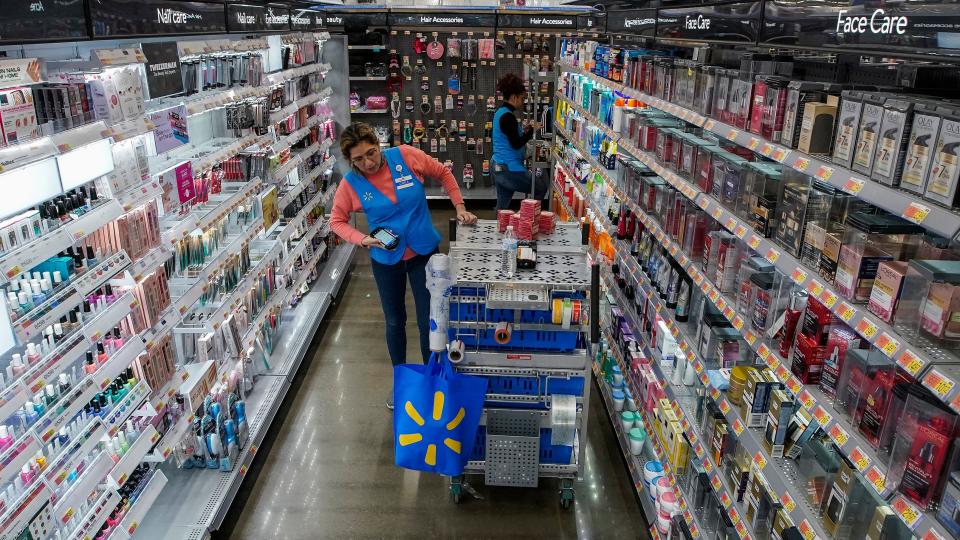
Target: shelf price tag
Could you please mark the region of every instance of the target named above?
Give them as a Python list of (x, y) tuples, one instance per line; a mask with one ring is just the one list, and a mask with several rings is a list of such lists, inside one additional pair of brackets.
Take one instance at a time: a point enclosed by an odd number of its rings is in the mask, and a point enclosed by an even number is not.
[(825, 426), (829, 424), (832, 419), (832, 415), (831, 415), (824, 409), (822, 405), (818, 405), (814, 411), (813, 416), (818, 422), (821, 426)]
[(783, 507), (787, 512), (788, 514), (793, 512), (796, 508), (796, 504), (789, 492), (784, 492), (780, 497), (780, 501)]
[(824, 304), (827, 308), (831, 308), (837, 303), (838, 298), (832, 291), (824, 289), (824, 291), (818, 298), (822, 304)]
[[(698, 458), (703, 459), (705, 452), (703, 447), (701, 443), (696, 443), (694, 450), (698, 457)], [(704, 464), (705, 468), (707, 463), (705, 460)]]
[(780, 252), (774, 248), (768, 248), (766, 255), (766, 259), (772, 263), (776, 263), (780, 256)]
[(760, 153), (767, 157), (771, 155), (773, 151), (773, 147), (768, 143), (764, 143), (762, 147), (761, 148)]
[(739, 418), (734, 421), (734, 422), (732, 427), (738, 437), (742, 434), (745, 428), (743, 424), (740, 420)]
[(820, 166), (815, 174), (816, 177), (822, 181), (827, 181), (831, 178), (834, 173), (834, 168), (824, 165)]
[(915, 202), (911, 202), (903, 212), (902, 217), (911, 221), (919, 225), (924, 221), (930, 212), (930, 208), (928, 206)]
[(799, 530), (806, 540), (813, 540), (816, 536), (815, 532), (807, 519), (803, 519), (798, 526), (798, 530)]
[(795, 394), (799, 392), (803, 387), (802, 383), (795, 377), (790, 376), (786, 383), (787, 387), (790, 389), (791, 393)]
[(804, 172), (809, 168), (810, 163), (809, 159), (802, 157), (797, 157), (792, 165), (793, 168), (799, 171)]
[(747, 231), (746, 227), (743, 225), (736, 225), (736, 226), (733, 231), (736, 236), (741, 239), (746, 235)]
[(739, 515), (736, 510), (736, 509), (731, 506), (728, 510), (728, 515), (730, 518), (732, 523), (737, 524), (741, 523), (741, 521)]
[(877, 492), (878, 494), (883, 495), (885, 488), (885, 476), (880, 472), (876, 466), (873, 466), (865, 475), (867, 479)]
[(784, 381), (789, 381), (790, 372), (785, 366), (781, 365), (780, 367), (776, 369), (775, 373), (779, 380)]
[(757, 337), (755, 333), (751, 331), (747, 331), (745, 335), (744, 336), (749, 345), (752, 346), (754, 345), (757, 339)]
[(847, 179), (842, 188), (845, 191), (853, 195), (857, 195), (862, 189), (864, 185), (865, 181), (861, 179), (851, 177)]
[(846, 302), (842, 302), (836, 311), (838, 315), (844, 322), (848, 322), (852, 319), (855, 314), (855, 309)]
[(738, 130), (733, 129), (729, 129), (726, 134), (726, 138), (733, 140), (736, 139), (739, 134)]
[(870, 464), (870, 459), (863, 451), (858, 445), (851, 452), (849, 456), (850, 459), (860, 472), (864, 472)]
[(857, 324), (855, 328), (857, 332), (869, 340), (871, 340), (875, 337), (879, 330), (876, 324), (875, 324), (868, 319), (863, 317)]
[(900, 345), (898, 341), (885, 332), (883, 332), (874, 344), (877, 347), (886, 355), (892, 359)]
[(807, 286), (807, 290), (811, 296), (818, 297), (824, 290), (824, 285), (816, 279), (812, 279)]
[(722, 400), (719, 404), (719, 408), (721, 412), (725, 415), (727, 415), (730, 411), (730, 406), (728, 401), (726, 400)]
[[(731, 501), (729, 497), (726, 492), (725, 492), (720, 495), (720, 499), (725, 509), (729, 509), (731, 506)], [(721, 485), (719, 478), (715, 476), (714, 479), (713, 485), (715, 489), (721, 489), (720, 485)]]
[(757, 351), (760, 357), (765, 360), (771, 355), (770, 351), (766, 344), (761, 344)]
[(732, 217), (728, 217), (728, 218), (725, 223), (725, 228), (730, 231), (734, 231), (736, 227), (736, 223), (734, 219)]
[(897, 496), (892, 503), (891, 506), (900, 517), (902, 520), (911, 530), (915, 528), (920, 519), (921, 515), (920, 511), (911, 503), (906, 500), (903, 496)]
[(815, 404), (815, 401), (813, 397), (807, 390), (803, 390), (798, 394), (798, 399), (805, 410), (809, 411)]
[(801, 267), (797, 267), (791, 274), (791, 278), (796, 284), (800, 285), (805, 282), (807, 278), (807, 274)]
[[(709, 474), (713, 471), (713, 466), (710, 460), (704, 460), (703, 463), (704, 470)], [(715, 488), (719, 490), (719, 485), (720, 483), (719, 478), (715, 476)]]
[(839, 447), (843, 447), (849, 441), (849, 436), (847, 432), (838, 424), (834, 424), (828, 432), (830, 436)]
[(745, 323), (743, 319), (738, 314), (734, 319), (732, 323), (733, 327), (738, 331), (742, 331), (743, 328)]
[(781, 362), (776, 356), (771, 354), (766, 359), (767, 366), (771, 369), (775, 370), (781, 366)]
[(950, 380), (936, 369), (932, 369), (923, 379), (923, 384), (929, 389), (943, 399), (948, 395), (955, 385), (954, 381)]
[(720, 296), (719, 292), (715, 289), (712, 289), (709, 294), (709, 296), (712, 302), (716, 304), (719, 300)]
[(748, 246), (749, 245), (751, 249), (756, 250), (759, 248), (760, 243), (760, 239), (757, 235), (753, 235), (748, 242)]
[(935, 530), (931, 528), (932, 529), (928, 529), (922, 537), (921, 540), (948, 540), (941, 535)]
[(723, 214), (723, 210), (719, 207), (717, 207), (713, 209), (712, 214), (713, 218), (718, 221), (720, 220)]
[(906, 349), (900, 356), (897, 363), (905, 369), (909, 373), (914, 376), (918, 374), (924, 366), (924, 362), (912, 351), (910, 349)]
[(748, 146), (750, 150), (755, 150), (759, 146), (760, 142), (757, 138), (751, 136)]
[(709, 381), (709, 377), (705, 374), (701, 373), (699, 377), (702, 384), (707, 385)]
[(786, 156), (787, 151), (783, 148), (778, 147), (773, 153), (772, 158), (777, 161), (782, 162)]
[(712, 131), (715, 126), (715, 121), (711, 119), (712, 120), (707, 120), (703, 127), (704, 127), (704, 129), (710, 130)]

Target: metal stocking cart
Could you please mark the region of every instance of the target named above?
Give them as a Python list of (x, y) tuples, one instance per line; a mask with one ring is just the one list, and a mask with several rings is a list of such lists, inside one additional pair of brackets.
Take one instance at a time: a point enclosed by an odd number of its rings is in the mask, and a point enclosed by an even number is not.
[[(465, 471), (465, 475), (484, 474), (486, 485), (536, 487), (540, 478), (560, 478), (560, 503), (565, 509), (573, 503), (574, 494), (573, 481), (581, 476), (584, 459), (590, 388), (590, 343), (596, 343), (600, 334), (595, 317), (599, 292), (599, 268), (588, 261), (585, 237), (575, 224), (558, 224), (554, 233), (537, 240), (537, 264), (535, 269), (519, 269), (512, 279), (501, 273), (501, 238), (496, 220), (480, 220), (475, 226), (459, 226), (451, 221), (450, 273), (454, 281), (451, 291), (448, 330), (451, 343), (450, 357), (459, 372), (487, 378), (489, 382), (480, 426)], [(464, 486), (463, 477), (452, 478), (450, 490), (454, 502), (459, 502)]]

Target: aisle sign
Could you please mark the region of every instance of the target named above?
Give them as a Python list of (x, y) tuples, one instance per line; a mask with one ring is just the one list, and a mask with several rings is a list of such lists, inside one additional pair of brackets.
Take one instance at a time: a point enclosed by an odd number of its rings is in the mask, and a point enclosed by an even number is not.
[(412, 27), (469, 27), (492, 27), (496, 25), (496, 13), (491, 10), (487, 12), (449, 12), (439, 10), (427, 12), (397, 12), (391, 11), (388, 15), (389, 26)]
[(548, 12), (538, 12), (536, 13), (497, 13), (497, 24), (498, 28), (552, 29), (560, 29), (577, 30), (577, 15), (569, 14), (556, 14)]
[(266, 8), (262, 6), (238, 4), (227, 4), (227, 28), (229, 32), (238, 32), (261, 31), (267, 29), (266, 18)]
[(656, 9), (635, 9), (633, 10), (620, 10), (608, 11), (607, 16), (607, 32), (639, 35), (651, 37), (655, 37), (656, 19)]
[(90, 0), (90, 14), (94, 37), (108, 37), (208, 33), (221, 33), (227, 30), (223, 5), (177, 0)]
[(86, 20), (83, 0), (3, 0), (3, 15), (0, 19), (0, 42), (49, 41), (59, 39), (86, 39)]

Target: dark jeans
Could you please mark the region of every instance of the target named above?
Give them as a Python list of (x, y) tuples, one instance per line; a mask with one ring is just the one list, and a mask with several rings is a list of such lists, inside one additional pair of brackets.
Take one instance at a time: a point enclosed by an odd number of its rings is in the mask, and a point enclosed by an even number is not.
[[(515, 192), (530, 193), (532, 178), (530, 171), (505, 171), (494, 171), (494, 180), (496, 188), (497, 197), (496, 210), (509, 209), (513, 197)], [(535, 188), (534, 199), (543, 200), (546, 195), (548, 184), (547, 177), (544, 176), (537, 179)]]
[(431, 255), (418, 255), (408, 260), (391, 265), (382, 264), (371, 260), (374, 277), (377, 285), (385, 318), (387, 348), (394, 366), (407, 362), (406, 311), (406, 283), (408, 279), (414, 296), (422, 359), (425, 364), (430, 357), (429, 340), (429, 324), (430, 294), (426, 287), (425, 267)]

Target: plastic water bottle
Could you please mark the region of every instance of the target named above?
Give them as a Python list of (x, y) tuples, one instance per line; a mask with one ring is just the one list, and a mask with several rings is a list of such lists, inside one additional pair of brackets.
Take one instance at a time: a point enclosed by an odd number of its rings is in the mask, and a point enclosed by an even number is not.
[(512, 226), (507, 226), (502, 242), (502, 263), (501, 270), (503, 274), (510, 278), (515, 277), (517, 266), (517, 259), (518, 241)]

